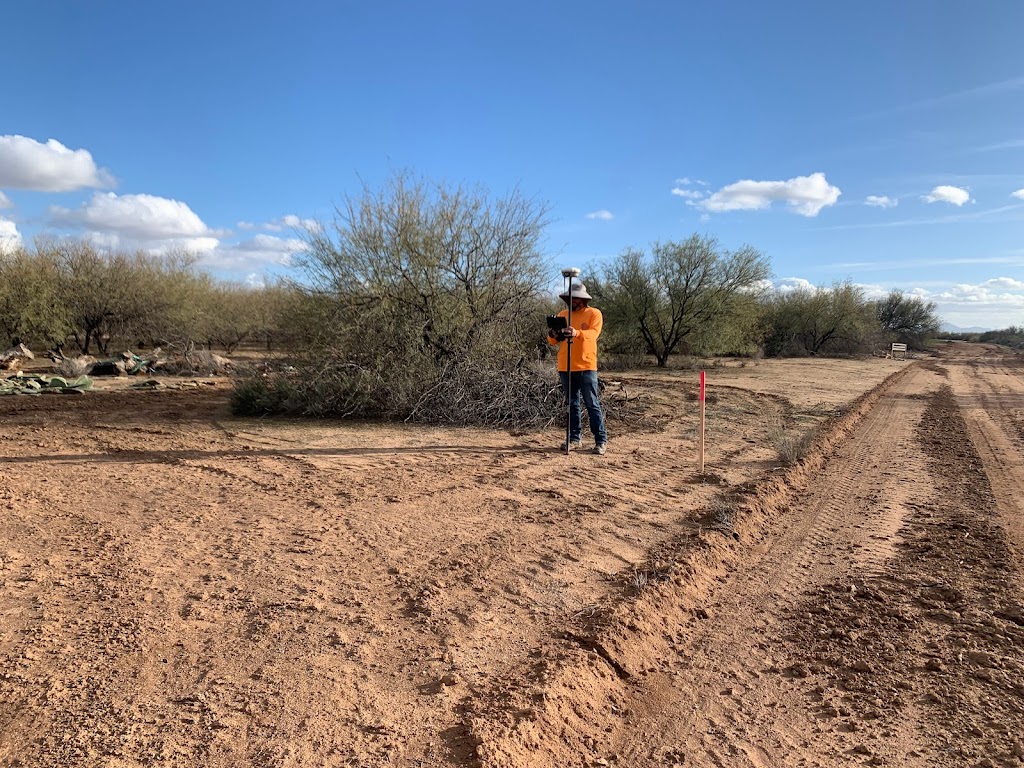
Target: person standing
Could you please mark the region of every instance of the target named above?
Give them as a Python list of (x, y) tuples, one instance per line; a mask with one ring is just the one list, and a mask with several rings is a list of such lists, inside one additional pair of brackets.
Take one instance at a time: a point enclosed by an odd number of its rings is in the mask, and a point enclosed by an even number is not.
[[(582, 413), (581, 398), (587, 409), (590, 427), (595, 441), (595, 453), (602, 455), (606, 453), (607, 434), (598, 392), (598, 339), (602, 331), (603, 319), (601, 311), (588, 305), (592, 298), (582, 283), (576, 283), (571, 285), (571, 292), (560, 294), (560, 298), (571, 307), (571, 326), (560, 332), (548, 330), (548, 343), (558, 347), (558, 370), (562, 389), (569, 403), (569, 415), (568, 446), (569, 450), (582, 448), (581, 419)], [(560, 311), (559, 316), (569, 318), (570, 314), (568, 309)], [(571, 347), (571, 361), (568, 355)]]

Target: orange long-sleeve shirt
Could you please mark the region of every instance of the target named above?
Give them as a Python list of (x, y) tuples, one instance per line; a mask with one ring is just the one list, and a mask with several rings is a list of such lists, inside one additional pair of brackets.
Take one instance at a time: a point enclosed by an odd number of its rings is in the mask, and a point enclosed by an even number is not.
[[(566, 366), (568, 342), (559, 342), (548, 336), (548, 344), (558, 345), (558, 370), (563, 372), (568, 370), (575, 371), (598, 370), (598, 341), (603, 325), (603, 317), (601, 311), (592, 307), (572, 312), (571, 325), (581, 334), (573, 339), (571, 347), (571, 369)], [(558, 312), (559, 316), (569, 317), (568, 309)]]

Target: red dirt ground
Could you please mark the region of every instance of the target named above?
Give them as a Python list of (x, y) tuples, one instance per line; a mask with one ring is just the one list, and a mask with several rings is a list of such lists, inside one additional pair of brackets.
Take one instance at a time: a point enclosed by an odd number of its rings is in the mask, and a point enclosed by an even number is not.
[[(676, 371), (610, 374), (606, 398), (627, 396), (647, 403), (660, 429), (631, 433), (614, 421), (608, 455), (558, 452), (561, 435), (367, 424), (241, 419), (228, 415), (226, 382), (174, 391), (127, 391), (107, 386), (83, 396), (0, 397), (0, 766), (838, 766), (843, 765), (998, 766), (1024, 763), (1024, 614), (1019, 601), (1024, 523), (1024, 366), (1020, 357), (987, 345), (950, 344), (927, 360), (768, 361), (709, 369), (706, 473), (697, 474), (696, 374)], [(816, 443), (796, 466), (780, 468), (776, 447), (781, 431), (797, 436), (820, 426)]]

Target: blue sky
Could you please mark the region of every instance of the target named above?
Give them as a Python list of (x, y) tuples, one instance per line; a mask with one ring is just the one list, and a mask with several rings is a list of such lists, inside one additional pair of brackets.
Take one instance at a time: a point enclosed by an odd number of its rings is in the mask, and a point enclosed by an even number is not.
[(854, 281), (874, 296), (895, 287), (935, 301), (944, 320), (962, 327), (1024, 325), (1024, 5), (1020, 0), (865, 2), (491, 2), (486, 1), (167, 3), (28, 0), (4, 4), (0, 120), (0, 240), (29, 243), (39, 234), (73, 235), (123, 250), (189, 248), (218, 276), (243, 280), (283, 271), (299, 243), (295, 230), (308, 220), (330, 220), (336, 203), (403, 170), (431, 180), (484, 186), (497, 196), (515, 188), (552, 206), (545, 245), (556, 283), (560, 267), (600, 265), (626, 248), (709, 233), (729, 250), (749, 243), (768, 256), (778, 286)]

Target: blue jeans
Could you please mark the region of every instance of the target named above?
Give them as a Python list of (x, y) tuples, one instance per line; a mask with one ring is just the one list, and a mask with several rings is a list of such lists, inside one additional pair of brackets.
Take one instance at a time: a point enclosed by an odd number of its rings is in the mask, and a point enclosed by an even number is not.
[(607, 443), (607, 435), (598, 393), (598, 371), (574, 371), (571, 375), (571, 392), (569, 391), (570, 377), (568, 373), (558, 372), (563, 393), (567, 396), (569, 403), (569, 441), (581, 441), (581, 395), (588, 412), (590, 427), (597, 445)]

